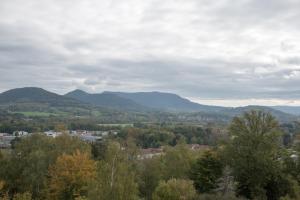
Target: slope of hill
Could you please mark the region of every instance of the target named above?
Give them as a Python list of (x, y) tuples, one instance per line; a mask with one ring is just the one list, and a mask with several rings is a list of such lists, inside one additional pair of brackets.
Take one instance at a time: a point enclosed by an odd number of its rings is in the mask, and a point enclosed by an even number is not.
[(263, 110), (272, 114), (280, 121), (292, 121), (298, 118), (294, 115), (286, 113), (290, 110), (283, 110), (284, 112), (270, 107), (258, 106), (250, 106), (234, 108), (204, 105), (192, 102), (175, 94), (156, 92), (143, 92), (133, 93), (111, 92), (106, 92), (98, 94), (90, 94), (80, 90), (76, 90), (64, 95), (59, 95), (40, 88), (30, 87), (9, 90), (0, 94), (0, 109), (10, 112), (27, 113), (36, 112), (40, 115), (50, 114), (65, 113), (70, 116), (90, 116), (98, 117), (106, 114), (110, 120), (114, 120), (118, 114), (122, 113), (122, 119), (127, 119), (140, 113), (142, 118), (147, 120), (153, 111), (158, 111), (159, 115), (165, 114), (171, 114), (170, 111), (181, 119), (188, 121), (228, 121), (233, 117), (249, 110)]
[(291, 114), (274, 109), (270, 107), (264, 106), (251, 105), (249, 106), (233, 108), (228, 108), (222, 112), (232, 117), (236, 116), (248, 111), (253, 110), (260, 110), (262, 111), (271, 113), (274, 116), (280, 121), (285, 122), (289, 121), (293, 121), (297, 119), (297, 117)]
[(169, 111), (190, 112), (195, 112), (199, 111), (208, 112), (216, 112), (221, 110), (225, 108), (224, 107), (212, 106), (203, 105), (196, 103), (192, 102), (189, 100), (181, 97), (175, 94), (170, 93), (154, 92), (139, 92), (135, 93), (113, 92), (103, 92), (106, 94), (114, 94), (119, 96), (123, 98), (129, 99), (141, 105), (152, 108), (161, 110)]
[(74, 99), (53, 93), (40, 88), (32, 87), (27, 87), (25, 88), (20, 88), (14, 89), (4, 92), (0, 94), (0, 109), (6, 111), (10, 113), (19, 113), (26, 116), (49, 116), (53, 115), (58, 116), (68, 116), (89, 115), (92, 109), (92, 106)]
[(229, 108), (225, 108), (221, 111), (217, 112), (202, 112), (178, 113), (178, 116), (180, 116), (180, 120), (187, 122), (193, 122), (197, 121), (202, 122), (219, 122), (227, 124), (230, 123), (233, 118), (233, 117), (241, 115), (245, 112), (252, 110), (258, 110), (270, 113), (271, 114), (280, 122), (289, 122), (297, 120), (297, 117), (293, 115), (282, 112), (268, 107), (262, 106), (244, 106), (246, 107)]
[(74, 98), (84, 102), (99, 106), (109, 107), (118, 109), (122, 109), (144, 111), (150, 111), (145, 108), (151, 108), (157, 111), (157, 110), (165, 112), (175, 112), (179, 113), (186, 112), (186, 116), (190, 119), (204, 119), (208, 118), (215, 119), (225, 118), (229, 120), (233, 117), (241, 114), (247, 111), (252, 110), (262, 110), (266, 112), (269, 112), (275, 116), (278, 120), (283, 121), (292, 121), (296, 119), (294, 115), (283, 112), (279, 110), (274, 109), (270, 107), (260, 106), (249, 106), (233, 108), (228, 107), (212, 106), (204, 105), (192, 102), (175, 94), (170, 93), (154, 92), (139, 92), (135, 93), (113, 92), (105, 92), (98, 94), (89, 94), (83, 91), (76, 90), (65, 95)]
[(52, 106), (78, 106), (83, 104), (77, 100), (67, 97), (50, 92), (45, 90), (41, 88), (31, 87), (26, 87), (24, 88), (20, 88), (14, 89), (4, 92), (0, 94), (0, 104), (12, 104), (31, 103), (35, 103), (48, 104)]
[(272, 108), (283, 112), (295, 115), (300, 116), (300, 106), (272, 106)]
[(148, 109), (144, 106), (140, 105), (132, 100), (125, 98), (119, 96), (112, 93), (108, 93), (92, 94), (85, 92), (81, 90), (75, 90), (73, 91), (68, 93), (64, 96), (69, 97), (87, 103), (97, 106), (103, 107), (107, 107), (116, 109), (125, 110), (129, 110), (144, 111)]

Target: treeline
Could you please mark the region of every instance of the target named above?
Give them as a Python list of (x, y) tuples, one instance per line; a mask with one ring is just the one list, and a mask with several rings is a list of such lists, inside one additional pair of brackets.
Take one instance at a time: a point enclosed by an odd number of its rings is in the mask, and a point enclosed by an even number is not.
[(26, 131), (32, 133), (36, 133), (45, 131), (50, 130), (55, 130), (57, 126), (63, 126), (69, 130), (87, 130), (91, 131), (102, 130), (108, 130), (113, 127), (102, 127), (98, 125), (100, 123), (96, 120), (90, 119), (74, 119), (66, 117), (67, 118), (47, 117), (44, 118), (40, 117), (34, 117), (30, 119), (23, 118), (18, 114), (11, 116), (7, 115), (4, 119), (0, 119), (0, 133), (7, 133), (11, 134), (15, 131)]
[[(2, 152), (0, 158), (0, 190), (2, 199), (26, 200), (33, 199), (81, 200), (85, 199), (94, 200), (202, 200), (239, 200), (244, 199), (267, 200), (295, 200), (300, 199), (300, 145), (295, 142), (287, 148), (282, 143), (282, 132), (277, 122), (271, 115), (260, 112), (252, 111), (240, 117), (234, 118), (228, 130), (228, 136), (212, 149), (205, 151), (194, 151), (188, 148), (186, 144), (187, 139), (195, 136), (189, 132), (202, 133), (203, 130), (191, 129), (186, 131), (190, 136), (177, 140), (176, 147), (166, 146), (163, 154), (149, 158), (141, 158), (138, 136), (134, 129), (128, 129), (123, 138), (119, 137), (101, 142), (90, 144), (83, 142), (77, 138), (65, 135), (55, 138), (50, 138), (38, 133), (15, 142), (12, 151)], [(182, 130), (178, 132), (186, 132)]]
[(121, 129), (117, 136), (123, 140), (127, 140), (129, 138), (134, 139), (134, 140), (138, 147), (145, 148), (156, 148), (169, 145), (172, 146), (176, 146), (179, 141), (183, 141), (188, 144), (214, 145), (216, 145), (217, 141), (223, 139), (223, 134), (221, 129), (209, 127), (204, 127), (185, 125), (180, 125), (170, 126), (166, 125), (162, 127), (159, 125), (148, 125), (141, 128), (132, 127), (126, 128)]
[(211, 126), (200, 126), (185, 124), (153, 123), (138, 123), (134, 124), (134, 127), (123, 127), (122, 124), (119, 126), (99, 126), (99, 121), (90, 119), (76, 119), (48, 117), (49, 118), (35, 118), (31, 120), (25, 120), (21, 118), (10, 118), (8, 117), (4, 120), (0, 121), (0, 132), (12, 134), (15, 131), (26, 131), (30, 133), (38, 133), (50, 130), (62, 131), (69, 130), (77, 130), (100, 131), (115, 130), (120, 133), (116, 137), (124, 141), (128, 138), (133, 138), (138, 146), (142, 148), (156, 148), (167, 145), (175, 146), (179, 140), (184, 140), (186, 143), (191, 144), (216, 145), (217, 141), (223, 137), (224, 127), (218, 128)]

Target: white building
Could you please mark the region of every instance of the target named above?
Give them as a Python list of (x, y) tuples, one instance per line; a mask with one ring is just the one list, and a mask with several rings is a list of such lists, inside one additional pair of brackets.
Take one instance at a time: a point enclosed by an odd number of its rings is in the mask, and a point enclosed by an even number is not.
[(52, 130), (44, 132), (48, 137), (53, 137), (54, 138), (62, 134), (61, 132), (56, 132)]
[(27, 136), (29, 133), (25, 131), (15, 131), (14, 130), (13, 135), (17, 137)]

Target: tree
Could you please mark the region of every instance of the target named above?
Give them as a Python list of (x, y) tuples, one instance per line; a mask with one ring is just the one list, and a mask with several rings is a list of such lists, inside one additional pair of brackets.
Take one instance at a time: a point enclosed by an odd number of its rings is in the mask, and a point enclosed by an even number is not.
[(96, 160), (100, 160), (104, 159), (105, 154), (107, 149), (107, 143), (103, 141), (98, 141), (96, 142), (91, 144), (91, 152), (93, 156), (94, 159)]
[(63, 153), (67, 154), (71, 154), (78, 150), (82, 152), (90, 153), (90, 145), (80, 140), (79, 138), (66, 135), (59, 136), (54, 139), (41, 134), (33, 134), (33, 135), (21, 138), (21, 140), (16, 143), (10, 154), (3, 159), (0, 159), (0, 177), (5, 181), (8, 192), (12, 196), (16, 193), (30, 192), (33, 199), (45, 199), (44, 192), (45, 194), (48, 170), (49, 166), (55, 163), (58, 156), (62, 155)]
[(225, 150), (227, 159), (232, 170), (234, 178), (237, 183), (237, 194), (245, 197), (249, 199), (255, 199), (253, 198), (263, 199), (276, 200), (287, 193), (287, 189), (288, 183), (282, 174), (281, 170), (280, 153), (280, 135), (281, 133), (278, 126), (278, 123), (272, 115), (259, 111), (251, 111), (244, 114), (243, 116), (234, 118), (230, 126), (229, 131), (231, 138), (230, 142), (227, 145)]
[(24, 138), (19, 142), (16, 145), (9, 156), (1, 163), (1, 176), (4, 180), (8, 189), (9, 195), (10, 193), (12, 197), (16, 193), (23, 193), (28, 191), (32, 194), (33, 198), (42, 197), (42, 190), (45, 185), (46, 176), (49, 164), (52, 160), (52, 156), (47, 153), (53, 148), (53, 144), (50, 139), (42, 135), (35, 134), (31, 136)]
[(299, 186), (300, 180), (300, 169), (299, 150), (297, 153), (297, 147), (296, 145), (294, 149), (286, 149), (282, 155), (281, 159), (282, 159), (284, 166), (283, 165), (283, 170), (285, 177), (288, 177), (289, 181), (289, 192), (284, 199), (284, 200), (289, 199), (287, 200), (296, 199), (300, 199), (300, 184)]
[(0, 199), (4, 200), (8, 200), (9, 198), (7, 191), (5, 189), (5, 182), (1, 180), (0, 181)]
[(95, 178), (96, 174), (96, 165), (94, 161), (90, 159), (88, 154), (78, 151), (72, 155), (67, 155), (65, 154), (57, 158), (56, 163), (49, 168), (49, 185), (48, 183), (49, 189), (48, 193), (50, 199), (58, 199), (71, 200), (77, 197), (83, 196), (87, 195), (87, 187), (90, 182)]
[(166, 153), (163, 158), (162, 163), (163, 161), (164, 173), (164, 179), (167, 180), (171, 178), (179, 178), (183, 179), (188, 178), (188, 175), (194, 158), (191, 151), (185, 146), (187, 145), (180, 143), (182, 144), (179, 144), (175, 147), (166, 149)]
[(223, 170), (223, 174), (221, 178), (217, 181), (218, 183), (218, 188), (215, 189), (216, 192), (221, 194), (221, 195), (225, 197), (234, 194), (235, 187), (234, 186), (234, 178), (233, 178), (231, 170), (229, 166), (225, 166)]
[(23, 193), (14, 195), (13, 200), (31, 200), (32, 199), (32, 195), (28, 192)]
[(223, 165), (221, 160), (218, 156), (216, 152), (211, 151), (207, 151), (202, 155), (203, 156), (197, 159), (197, 160), (192, 166), (190, 174), (190, 179), (194, 181), (195, 188), (196, 188), (198, 192), (203, 193), (207, 193), (211, 192), (217, 188), (218, 186), (218, 180), (221, 178), (223, 169)]
[(108, 199), (119, 200), (132, 200), (137, 199), (138, 195), (138, 190), (137, 185), (135, 181), (135, 174), (133, 168), (133, 160), (134, 156), (129, 154), (130, 151), (127, 150), (118, 143), (113, 142), (113, 143), (108, 144), (105, 157), (104, 159), (99, 161), (98, 163), (96, 180), (91, 184), (88, 197), (92, 200), (98, 200), (100, 196), (104, 200)]
[(139, 181), (139, 189), (140, 193), (146, 200), (150, 200), (152, 199), (152, 195), (157, 186), (158, 186), (159, 182), (163, 177), (162, 164), (161, 165), (162, 158), (160, 157), (152, 157), (154, 158), (141, 160), (139, 166), (138, 170), (139, 174), (138, 173)]
[(166, 182), (164, 181), (160, 182), (153, 195), (153, 200), (193, 200), (196, 196), (196, 191), (193, 185), (193, 182), (189, 180), (177, 179), (170, 179), (170, 180)]
[(62, 123), (59, 123), (55, 125), (54, 130), (57, 132), (63, 132), (67, 131), (67, 129), (66, 125)]
[(233, 194), (227, 194), (225, 195), (221, 194), (202, 194), (196, 199), (199, 200), (246, 200), (246, 199), (239, 197), (237, 197)]
[(89, 155), (91, 152), (91, 146), (87, 143), (83, 141), (78, 137), (74, 137), (67, 134), (63, 134), (53, 139), (53, 141), (55, 148), (54, 147), (53, 152), (55, 155), (55, 159), (59, 156), (64, 153), (67, 154), (72, 154), (78, 150), (83, 153), (84, 152), (88, 153)]
[(300, 187), (297, 181), (292, 179), (291, 182), (291, 191), (284, 197), (279, 200), (296, 200), (300, 199)]

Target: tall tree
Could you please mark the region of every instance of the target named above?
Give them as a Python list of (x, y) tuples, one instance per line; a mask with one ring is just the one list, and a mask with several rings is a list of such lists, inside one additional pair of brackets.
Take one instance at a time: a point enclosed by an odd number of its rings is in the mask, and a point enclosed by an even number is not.
[(140, 160), (138, 173), (139, 172), (138, 176), (139, 184), (139, 189), (140, 193), (146, 200), (150, 200), (152, 199), (152, 195), (157, 186), (158, 186), (159, 182), (163, 177), (162, 158), (160, 157), (154, 157), (150, 159), (148, 159)]
[(130, 155), (127, 150), (118, 143), (109, 143), (107, 148), (105, 158), (98, 162), (97, 173), (97, 178), (90, 187), (89, 194), (89, 199), (94, 200), (98, 200), (100, 196), (104, 200), (108, 199), (121, 200), (133, 200), (138, 198), (138, 190), (137, 185), (135, 181), (135, 175), (132, 164), (132, 159), (134, 156)]
[(280, 137), (281, 133), (278, 126), (278, 123), (272, 115), (259, 111), (251, 111), (244, 114), (243, 116), (234, 118), (230, 126), (229, 131), (232, 138), (226, 148), (227, 158), (231, 167), (236, 182), (238, 183), (237, 190), (238, 195), (251, 199), (257, 198), (262, 199), (276, 200), (287, 193), (287, 182), (281, 174), (280, 149)]

